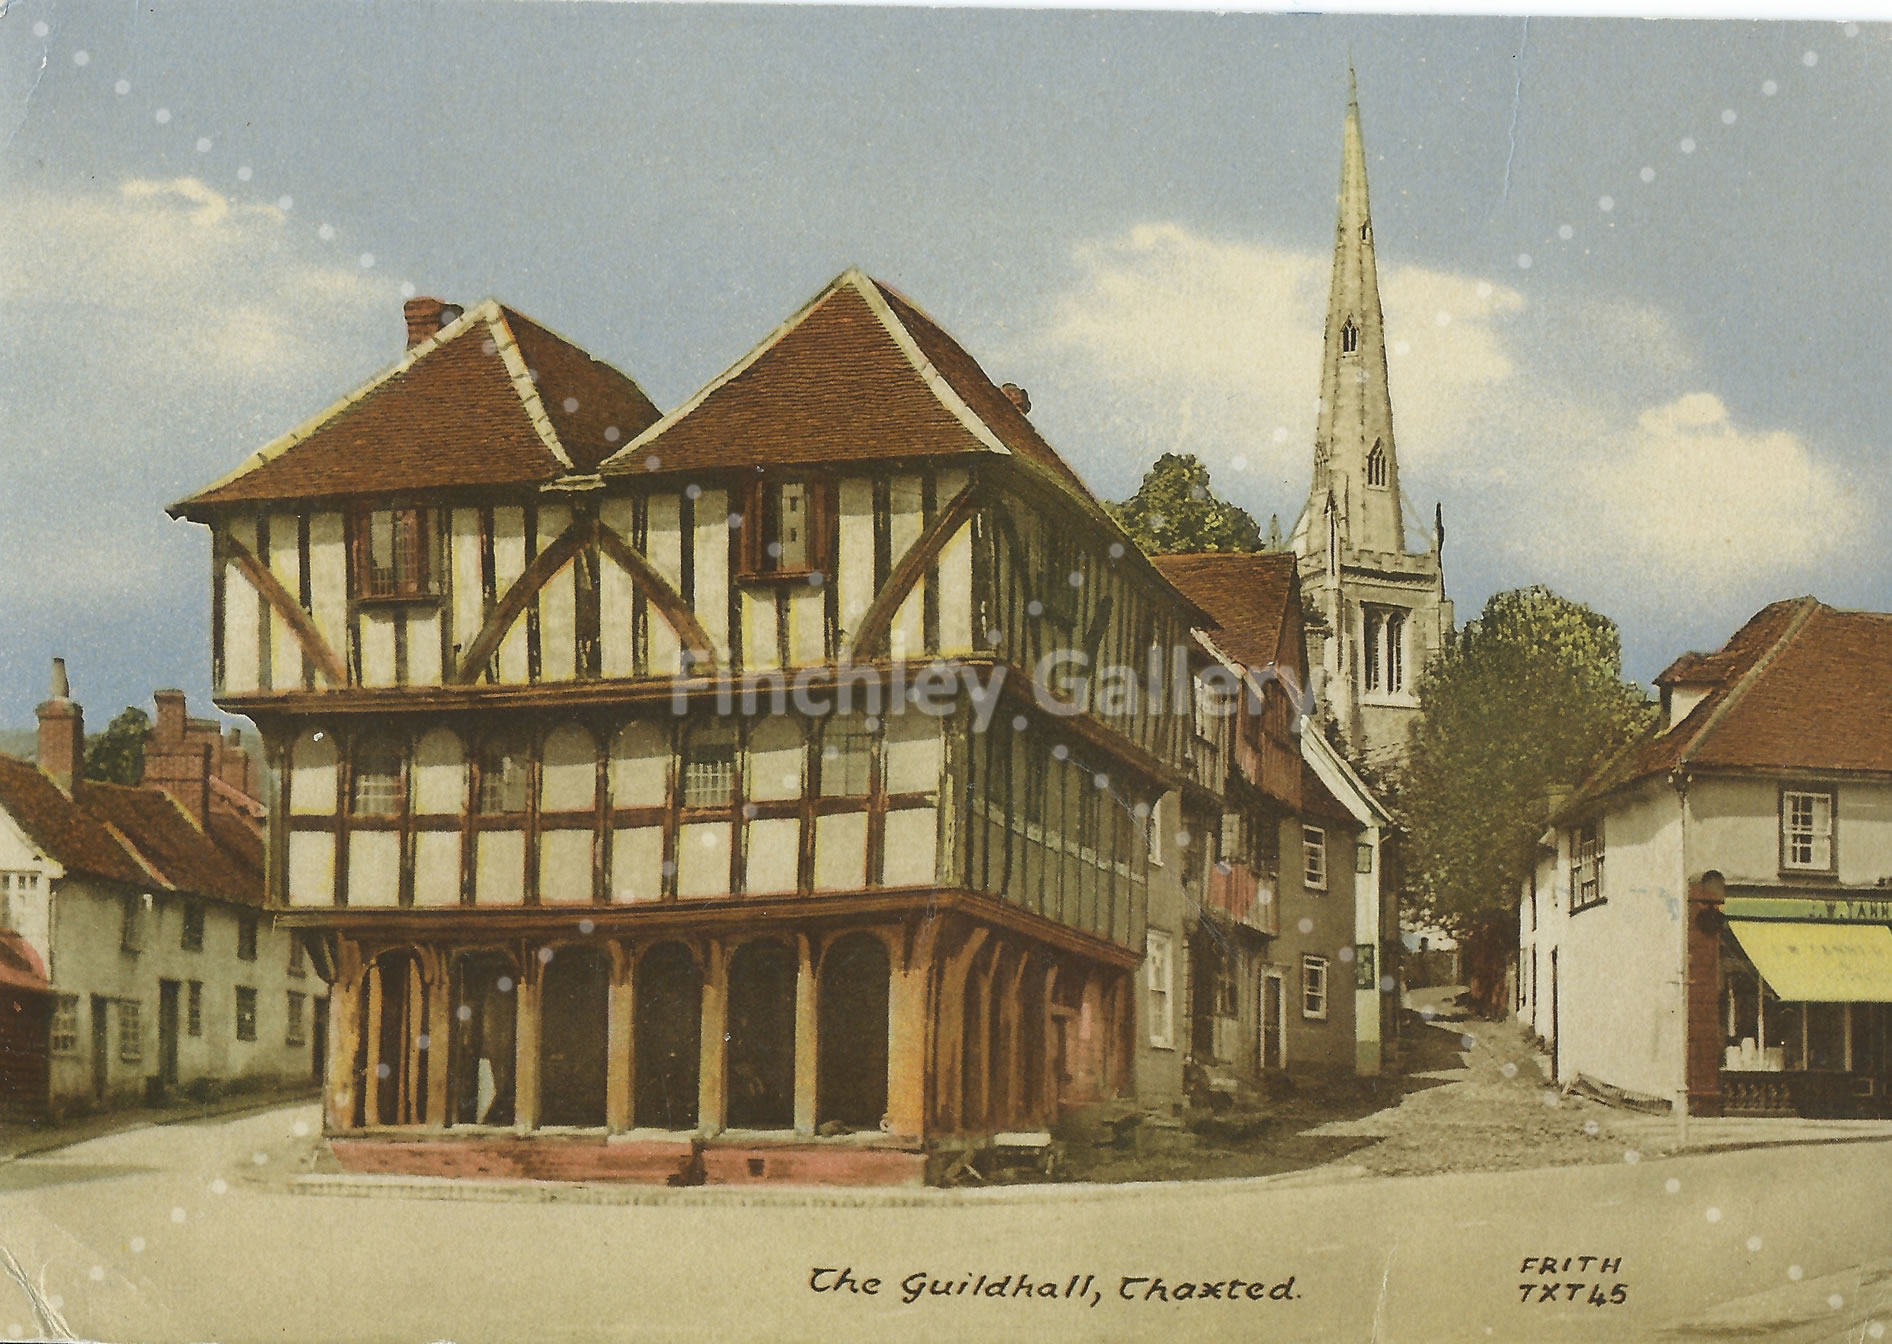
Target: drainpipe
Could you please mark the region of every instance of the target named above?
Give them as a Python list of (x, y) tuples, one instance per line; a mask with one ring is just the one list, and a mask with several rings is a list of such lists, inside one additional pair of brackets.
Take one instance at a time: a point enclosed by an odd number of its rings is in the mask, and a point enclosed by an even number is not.
[(1688, 949), (1691, 916), (1689, 896), (1689, 813), (1688, 776), (1685, 770), (1677, 769), (1671, 773), (1670, 780), (1678, 796), (1680, 864), (1678, 892), (1680, 915), (1677, 923), (1678, 947), (1681, 971), (1678, 977), (1681, 1075), (1675, 1093), (1673, 1106), (1676, 1122), (1678, 1149), (1685, 1149), (1688, 1142), (1689, 1116), (1688, 1071), (1690, 1019), (1689, 1014), (1690, 971)]

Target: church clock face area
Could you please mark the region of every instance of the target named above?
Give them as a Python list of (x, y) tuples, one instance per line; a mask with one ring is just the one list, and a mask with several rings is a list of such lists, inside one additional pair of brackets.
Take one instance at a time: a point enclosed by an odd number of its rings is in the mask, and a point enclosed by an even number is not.
[(1842, 314), (1887, 284), (1892, 163), (1843, 131), (1892, 119), (1892, 26), (1850, 23), (789, 6), (515, 5), (227, 8), (0, 3), (0, 233), (13, 248), (0, 333), (0, 531), (11, 540), (0, 766), (0, 1339), (1131, 1339), (1168, 1333), (1302, 1340), (1885, 1339), (1892, 1305), (1892, 548), (1884, 330)]

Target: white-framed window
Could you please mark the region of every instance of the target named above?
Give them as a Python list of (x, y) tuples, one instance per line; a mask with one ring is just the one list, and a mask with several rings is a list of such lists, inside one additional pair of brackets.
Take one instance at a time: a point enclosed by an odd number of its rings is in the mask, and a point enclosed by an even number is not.
[(1145, 969), (1149, 1006), (1149, 1044), (1155, 1048), (1173, 1049), (1175, 1044), (1174, 1019), (1174, 964), (1173, 941), (1170, 933), (1150, 929), (1146, 935), (1146, 954)]
[(358, 743), (355, 750), (351, 800), (351, 813), (356, 816), (392, 816), (400, 813), (402, 797), (402, 754), (400, 746), (390, 739), (374, 737)]
[(76, 1052), (78, 1039), (78, 995), (59, 995), (54, 998), (50, 1029), (50, 1051), (55, 1054), (70, 1054)]
[(235, 991), (235, 1037), (241, 1041), (253, 1041), (257, 1039), (257, 989), (239, 986)]
[(1323, 828), (1304, 825), (1302, 829), (1303, 849), (1303, 879), (1305, 887), (1314, 891), (1325, 891), (1327, 887), (1327, 867), (1326, 834)]
[(117, 1005), (119, 1032), (119, 1058), (124, 1063), (137, 1064), (142, 1062), (144, 1046), (142, 1028), (141, 1004), (134, 1000), (120, 1000)]
[(1603, 887), (1604, 850), (1601, 822), (1591, 822), (1574, 829), (1571, 839), (1571, 913), (1577, 912), (1600, 903), (1604, 900)]
[(357, 522), (356, 585), (358, 595), (365, 598), (402, 598), (423, 596), (433, 592), (427, 521), (424, 511), (414, 508), (372, 510), (360, 515)]
[(17, 929), (15, 897), (24, 898), (37, 892), (39, 883), (39, 874), (28, 871), (14, 872), (0, 872), (0, 928)]
[(863, 797), (869, 792), (876, 740), (865, 718), (856, 716), (835, 716), (825, 725), (822, 735), (820, 770), (820, 791), (823, 797)]
[(728, 808), (734, 800), (736, 779), (736, 740), (733, 725), (721, 722), (707, 722), (697, 726), (690, 732), (684, 751), (682, 775), (683, 804), (684, 808)]
[(1302, 960), (1302, 1010), (1304, 1018), (1325, 1020), (1328, 1015), (1328, 976), (1329, 966), (1327, 958), (1311, 954), (1304, 954)]
[(285, 1043), (290, 1046), (301, 1046), (306, 1043), (304, 1010), (307, 996), (301, 992), (289, 991), (286, 996), (286, 1028)]
[(1834, 866), (1834, 796), (1831, 792), (1784, 790), (1781, 795), (1781, 865), (1783, 869), (1823, 872), (1831, 872)]

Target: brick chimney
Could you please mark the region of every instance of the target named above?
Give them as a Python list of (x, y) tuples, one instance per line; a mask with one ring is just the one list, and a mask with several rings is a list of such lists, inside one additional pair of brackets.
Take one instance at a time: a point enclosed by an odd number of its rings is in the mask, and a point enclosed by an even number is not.
[(1008, 382), (1002, 385), (1001, 390), (1017, 409), (1023, 414), (1028, 414), (1031, 408), (1031, 402), (1027, 390), (1016, 384)]
[(461, 307), (433, 297), (421, 296), (406, 300), (404, 307), (408, 349), (433, 337), (445, 326), (458, 319), (464, 311)]
[(210, 806), (211, 746), (191, 739), (184, 691), (166, 688), (153, 693), (157, 717), (145, 750), (143, 783), (163, 790), (176, 800), (201, 829), (205, 827)]
[(82, 707), (70, 698), (70, 690), (64, 659), (55, 657), (52, 661), (50, 698), (37, 707), (38, 729), (37, 757), (39, 767), (70, 796), (80, 787), (83, 779), (84, 747), (84, 730)]

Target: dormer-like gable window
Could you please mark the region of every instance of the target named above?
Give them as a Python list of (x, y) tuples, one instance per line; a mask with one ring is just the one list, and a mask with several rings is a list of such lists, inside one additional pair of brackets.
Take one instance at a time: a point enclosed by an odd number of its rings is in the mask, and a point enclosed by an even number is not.
[(417, 508), (368, 509), (356, 515), (354, 544), (355, 588), (358, 597), (370, 599), (410, 599), (430, 596), (437, 592), (427, 511)]
[(826, 569), (824, 489), (819, 483), (800, 480), (759, 480), (751, 484), (741, 519), (743, 574), (748, 577), (805, 576)]

